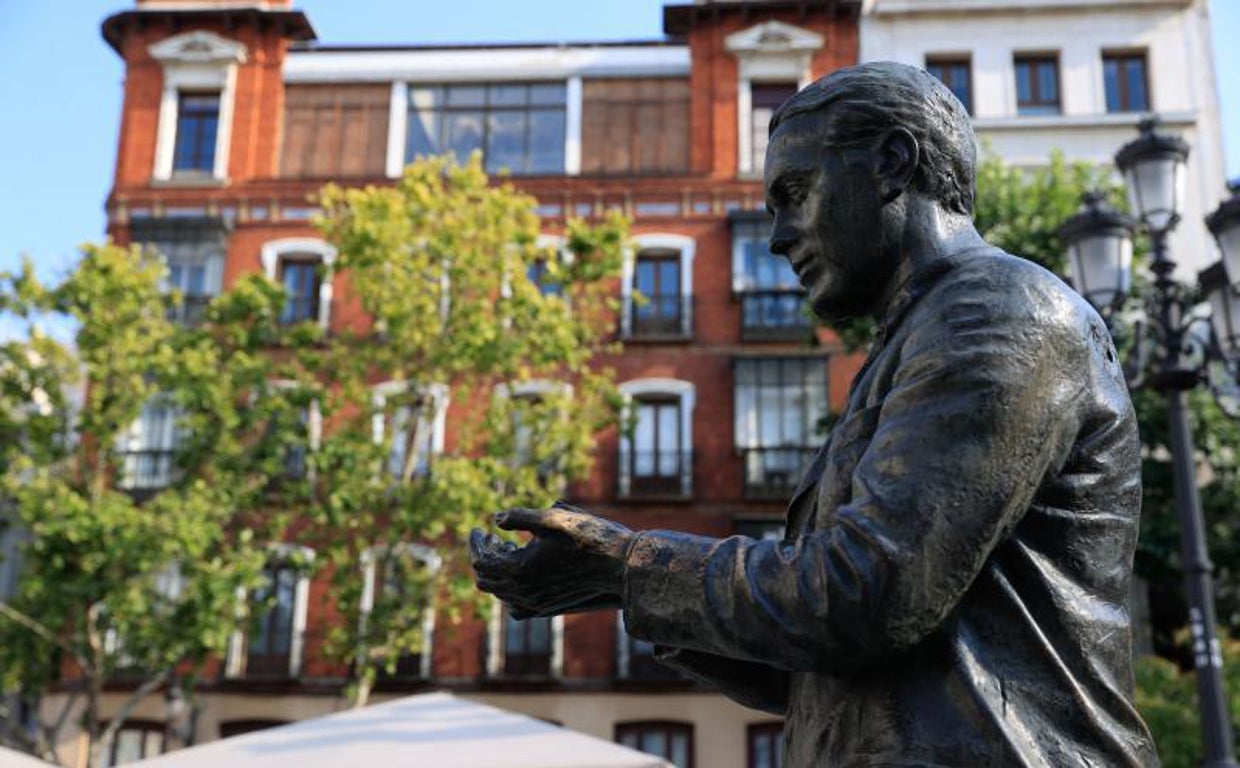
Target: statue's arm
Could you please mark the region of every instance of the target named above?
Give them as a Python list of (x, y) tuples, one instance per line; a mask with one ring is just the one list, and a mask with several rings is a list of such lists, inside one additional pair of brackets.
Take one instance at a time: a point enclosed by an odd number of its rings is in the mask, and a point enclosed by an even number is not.
[(687, 649), (656, 646), (655, 658), (658, 662), (716, 690), (744, 706), (782, 716), (787, 715), (790, 681), (790, 672), (766, 664), (729, 658)]
[(1048, 469), (1062, 465), (1080, 428), (1077, 402), (1088, 383), (1090, 360), (1078, 314), (1055, 319), (1030, 308), (1027, 303), (982, 294), (923, 313), (901, 350), (901, 363), (877, 417), (876, 429), (854, 470), (851, 502), (819, 517), (830, 522), (792, 542), (779, 543), (736, 537), (721, 540), (660, 531), (641, 532), (627, 552), (622, 601), (629, 634), (658, 643), (798, 670), (847, 671), (911, 646), (933, 630), (951, 611), (997, 545), (1019, 521)]

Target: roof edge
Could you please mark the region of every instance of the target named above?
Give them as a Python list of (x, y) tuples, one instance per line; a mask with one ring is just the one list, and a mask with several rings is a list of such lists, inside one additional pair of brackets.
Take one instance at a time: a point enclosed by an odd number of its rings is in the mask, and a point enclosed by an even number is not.
[(101, 33), (104, 39), (116, 53), (121, 54), (121, 43), (126, 30), (132, 25), (155, 21), (188, 24), (215, 21), (222, 21), (235, 23), (251, 21), (276, 25), (282, 35), (294, 41), (309, 41), (317, 39), (317, 35), (305, 13), (299, 10), (271, 10), (252, 8), (192, 8), (188, 9), (156, 8), (134, 8), (110, 15), (101, 23)]

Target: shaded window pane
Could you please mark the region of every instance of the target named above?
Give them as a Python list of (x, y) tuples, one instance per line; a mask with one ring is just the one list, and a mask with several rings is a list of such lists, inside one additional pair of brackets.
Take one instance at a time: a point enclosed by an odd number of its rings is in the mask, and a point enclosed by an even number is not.
[(485, 157), (487, 170), (492, 173), (503, 169), (520, 172), (524, 170), (526, 122), (526, 115), (521, 112), (494, 112), (489, 115), (488, 138)]
[(491, 106), (522, 106), (526, 104), (529, 87), (522, 85), (493, 85), (489, 87), (488, 99)]
[(483, 112), (457, 112), (445, 114), (444, 119), (444, 151), (454, 153), (459, 161), (464, 162), (474, 150), (482, 149), (484, 133)]
[(219, 93), (205, 94), (181, 93), (178, 99), (177, 125), (174, 146), (173, 171), (211, 172), (214, 168), (215, 149), (220, 103)]
[(1117, 112), (1121, 110), (1120, 97), (1119, 64), (1115, 59), (1104, 61), (1104, 82), (1106, 101), (1107, 112)]
[(1131, 111), (1143, 111), (1149, 108), (1146, 90), (1145, 58), (1133, 58), (1128, 61), (1127, 74), (1128, 91), (1129, 101), (1127, 108)]
[(539, 110), (531, 112), (529, 116), (529, 145), (528, 150), (529, 160), (528, 171), (532, 173), (555, 173), (563, 170), (564, 162), (565, 112), (561, 110)]
[(1022, 63), (1018, 63), (1016, 67), (1017, 91), (1017, 96), (1018, 102), (1029, 102), (1032, 98), (1032, 86), (1030, 78), (1030, 68), (1028, 64)]
[(446, 106), (483, 106), (486, 102), (486, 90), (485, 86), (463, 85), (447, 86), (446, 93)]
[(1047, 63), (1044, 63), (1038, 66), (1039, 88), (1041, 100), (1049, 102), (1058, 100), (1057, 86), (1058, 88), (1057, 78), (1055, 67)]
[(563, 106), (566, 102), (566, 88), (564, 84), (558, 83), (550, 83), (546, 84), (534, 84), (529, 87), (529, 102), (533, 105)]
[(405, 154), (406, 160), (411, 160), (418, 156), (427, 156), (439, 153), (441, 149), (439, 130), (441, 95), (439, 89), (428, 88), (410, 90), (410, 109), (407, 127), (406, 150)]

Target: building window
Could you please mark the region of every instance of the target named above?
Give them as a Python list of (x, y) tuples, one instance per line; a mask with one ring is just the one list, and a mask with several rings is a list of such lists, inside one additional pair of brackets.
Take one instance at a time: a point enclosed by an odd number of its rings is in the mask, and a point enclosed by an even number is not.
[(190, 325), (197, 325), (205, 319), (205, 310), (211, 299), (221, 292), (225, 252), (229, 227), (222, 219), (216, 218), (139, 218), (132, 221), (130, 230), (132, 242), (155, 250), (167, 268), (165, 290), (179, 293), (179, 303), (169, 302), (168, 315), (170, 320)]
[(783, 761), (782, 749), (783, 743), (783, 722), (768, 722), (752, 724), (747, 727), (748, 759), (747, 768), (781, 768)]
[(783, 519), (753, 518), (749, 519), (742, 519), (734, 521), (734, 534), (761, 541), (767, 541), (782, 542), (785, 536), (785, 524)]
[(101, 758), (100, 768), (110, 768), (136, 762), (162, 754), (164, 750), (166, 726), (163, 722), (135, 719), (127, 719), (103, 751)]
[(447, 390), (444, 386), (421, 387), (405, 382), (396, 381), (377, 385), (372, 394), (373, 417), (372, 428), (375, 442), (387, 445), (383, 468), (391, 477), (404, 481), (428, 475), (434, 454), (443, 452)]
[(434, 629), (434, 613), (431, 603), (431, 580), (440, 563), (440, 558), (429, 548), (412, 543), (389, 547), (374, 547), (363, 553), (363, 591), (360, 608), (363, 635), (371, 617), (377, 612), (382, 618), (379, 636), (371, 639), (385, 646), (393, 633), (404, 640), (417, 639), (413, 643), (402, 642), (403, 648), (391, 670), (381, 664), (376, 677), (380, 682), (429, 678), (432, 640)]
[(827, 415), (826, 360), (816, 358), (754, 358), (737, 360), (735, 366), (735, 418), (736, 444), (744, 460), (744, 490), (747, 498), (786, 499), (795, 488), (816, 452), (815, 438), (819, 420)]
[(693, 726), (687, 723), (658, 721), (618, 723), (615, 728), (615, 741), (630, 748), (668, 760), (677, 768), (693, 768)]
[(475, 150), (482, 150), (487, 173), (493, 173), (505, 169), (515, 174), (558, 174), (564, 172), (566, 137), (566, 87), (564, 83), (504, 83), (431, 86), (410, 85), (405, 160), (409, 162), (420, 156), (454, 153), (462, 162)]
[(1148, 89), (1146, 54), (1142, 53), (1103, 53), (1103, 70), (1107, 113), (1130, 112), (1144, 112), (1150, 109)]
[(150, 492), (166, 487), (177, 479), (175, 457), (180, 434), (179, 411), (166, 398), (154, 397), (144, 405), (137, 420), (132, 424), (124, 437), (118, 450), (120, 461), (118, 487), (124, 490), (136, 492)]
[(191, 179), (224, 179), (227, 173), (234, 94), (238, 66), (246, 61), (248, 51), (244, 45), (204, 30), (198, 30), (164, 39), (150, 46), (149, 53), (162, 66), (163, 83), (156, 136), (155, 161), (152, 175), (155, 180), (166, 180), (176, 177)]
[(695, 242), (691, 237), (679, 235), (648, 234), (635, 237), (636, 251), (626, 253), (623, 267), (622, 292), (621, 337), (628, 339), (685, 340), (692, 334), (692, 279)]
[(798, 86), (796, 82), (782, 82), (778, 83), (750, 83), (750, 118), (749, 125), (752, 156), (750, 168), (755, 175), (762, 174), (764, 167), (764, 159), (768, 141), (768, 129), (771, 118), (779, 106), (797, 92)]
[(494, 601), (485, 645), (486, 655), (486, 673), (492, 677), (525, 677), (542, 678), (559, 676), (562, 672), (563, 656), (563, 616), (517, 620), (512, 618), (504, 604)]
[(178, 105), (175, 148), (173, 162), (173, 173), (195, 173), (210, 174), (214, 168), (220, 105), (220, 93), (193, 93), (183, 92), (178, 95)]
[(927, 58), (925, 70), (945, 84), (961, 103), (969, 114), (973, 114), (971, 76), (971, 62), (969, 57), (945, 57), (936, 56)]
[(807, 337), (813, 326), (806, 310), (805, 293), (787, 258), (770, 253), (769, 246), (771, 223), (767, 217), (756, 218), (746, 212), (733, 217), (733, 289), (739, 297), (741, 308), (741, 334), (743, 340), (799, 340)]
[(261, 259), (267, 277), (285, 287), (287, 298), (280, 319), (281, 323), (317, 322), (326, 331), (330, 320), (330, 308), (333, 292), (332, 281), (336, 250), (324, 241), (310, 238), (290, 238), (266, 243), (262, 246)]
[(619, 388), (626, 399), (626, 420), (631, 419), (632, 431), (621, 438), (619, 454), (618, 491), (621, 498), (659, 497), (686, 498), (692, 495), (692, 412), (695, 400), (693, 384), (676, 380), (648, 379), (622, 383)]
[(247, 678), (295, 678), (300, 671), (307, 611), (309, 580), (308, 569), (314, 558), (314, 552), (306, 548), (281, 545), (269, 560), (263, 572), (263, 583), (249, 595), (250, 622), (245, 636), (234, 636), (227, 671), (232, 676), (243, 675)]
[(286, 301), (280, 319), (281, 324), (289, 324), (318, 321), (319, 313), (319, 298), (321, 286), (320, 274), (321, 264), (315, 256), (305, 256), (289, 255), (280, 259), (279, 280), (286, 292)]
[(682, 78), (626, 78), (622, 79), (590, 79), (583, 81), (582, 100), (581, 172), (587, 174), (674, 174), (687, 172), (689, 165), (689, 80)]
[(1059, 64), (1057, 55), (1022, 55), (1016, 57), (1014, 62), (1017, 94), (1017, 112), (1021, 116), (1054, 115), (1061, 113), (1060, 99)]

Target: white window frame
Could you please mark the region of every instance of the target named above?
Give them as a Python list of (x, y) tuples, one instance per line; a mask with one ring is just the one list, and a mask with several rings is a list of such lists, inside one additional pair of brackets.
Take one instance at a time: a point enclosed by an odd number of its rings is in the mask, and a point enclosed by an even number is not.
[(786, 23), (771, 20), (732, 34), (725, 38), (725, 47), (738, 61), (737, 107), (738, 147), (738, 176), (752, 176), (758, 172), (753, 163), (752, 122), (752, 84), (768, 82), (796, 82), (799, 88), (805, 88), (812, 80), (811, 62), (813, 54), (824, 46), (824, 39), (821, 35)]
[[(309, 402), (306, 415), (307, 447), (307, 452), (316, 452), (321, 448), (322, 436), (322, 416), (319, 401), (316, 397)], [(302, 386), (299, 382), (287, 379), (278, 379), (270, 382), (273, 388), (279, 390), (291, 390)], [(306, 471), (306, 479), (313, 482), (316, 475), (308, 465)]]
[[(290, 640), (289, 678), (297, 678), (302, 670), (305, 634), (307, 625), (308, 597), (310, 578), (310, 568), (315, 558), (315, 551), (308, 547), (286, 543), (280, 543), (269, 546), (268, 561), (282, 562), (295, 561), (302, 564), (294, 590), (292, 636)], [(225, 678), (241, 678), (245, 676), (246, 654), (248, 647), (249, 595), (244, 588), (237, 588), (238, 613), (243, 620), (243, 625), (236, 628), (230, 638), (226, 657)]]
[[(384, 545), (374, 545), (363, 550), (360, 557), (363, 573), (363, 590), (359, 600), (359, 632), (365, 634), (367, 621), (374, 604), (377, 569), (376, 559), (380, 551), (389, 551), (394, 549), (406, 551), (410, 557), (422, 563), (432, 574), (437, 572), (442, 564), (442, 559), (431, 547), (414, 543), (403, 543), (392, 546)], [(420, 655), (420, 677), (425, 680), (430, 678), (432, 669), (433, 634), (435, 627), (435, 605), (433, 590), (426, 605), (422, 621), (423, 640)]]
[(337, 258), (337, 249), (326, 241), (316, 238), (285, 238), (266, 242), (261, 248), (260, 257), (265, 275), (274, 282), (279, 282), (279, 267), (282, 259), (289, 256), (313, 255), (321, 260), (323, 271), (319, 289), (319, 313), (318, 322), (324, 331), (328, 330), (330, 323), (333, 288), (334, 265)]
[(681, 330), (682, 336), (689, 337), (693, 326), (693, 269), (696, 247), (696, 239), (686, 235), (666, 233), (648, 233), (634, 236), (631, 240), (632, 245), (624, 250), (623, 257), (621, 283), (622, 300), (621, 327), (622, 337), (627, 339), (632, 336), (633, 286), (637, 256), (647, 250), (675, 250), (679, 255), (682, 304)]
[[(680, 402), (681, 453), (688, 456), (693, 456), (693, 412), (696, 401), (696, 389), (692, 382), (669, 378), (644, 378), (621, 383), (618, 387), (623, 399), (622, 422), (627, 423), (633, 416), (632, 404), (634, 399), (642, 395), (660, 395), (677, 397)], [(632, 441), (622, 435), (619, 441), (619, 452), (618, 481), (620, 497), (630, 496), (632, 479), (630, 475)], [(686, 475), (687, 486), (682, 494), (688, 498), (693, 492), (693, 472), (691, 466)]]
[[(401, 380), (393, 380), (371, 385), (372, 419), (372, 438), (376, 444), (383, 442), (387, 428), (385, 410), (387, 399), (392, 395), (413, 390), (425, 397), (429, 397), (435, 412), (433, 418), (430, 422), (431, 434), (431, 455), (427, 457), (428, 465), (434, 456), (442, 455), (445, 449), (446, 437), (446, 419), (449, 402), (449, 390), (446, 384), (434, 384), (420, 385), (413, 382)], [(416, 421), (408, 426), (415, 430), (419, 427)], [(384, 457), (384, 470), (386, 473), (388, 457)]]
[[(496, 598), (492, 603), (487, 628), (487, 647), (486, 672), (488, 677), (497, 678), (504, 676), (504, 643), (503, 604)], [(563, 675), (564, 651), (564, 615), (552, 616), (550, 621), (551, 640), (550, 677), (560, 679)]]
[[(147, 399), (137, 416), (120, 438), (122, 454), (127, 454), (134, 451), (167, 450), (175, 454), (181, 440), (181, 429), (180, 420), (183, 415), (182, 411), (165, 394), (157, 393)], [(142, 491), (147, 490), (158, 490), (168, 487), (177, 479), (177, 468), (170, 462), (166, 474), (161, 475), (162, 480), (148, 485), (139, 485), (131, 475), (130, 470), (123, 461), (116, 479), (117, 487), (124, 490)], [(168, 412), (168, 418), (163, 426), (163, 433), (157, 441), (148, 441), (148, 431), (146, 423), (150, 407), (158, 407)]]
[(180, 92), (190, 90), (220, 91), (220, 99), (213, 170), (210, 178), (221, 181), (227, 179), (238, 67), (247, 61), (247, 49), (243, 44), (204, 30), (197, 30), (165, 39), (150, 46), (149, 53), (162, 66), (163, 80), (157, 129), (155, 159), (152, 176), (155, 181), (167, 181), (174, 178), (174, 161)]

